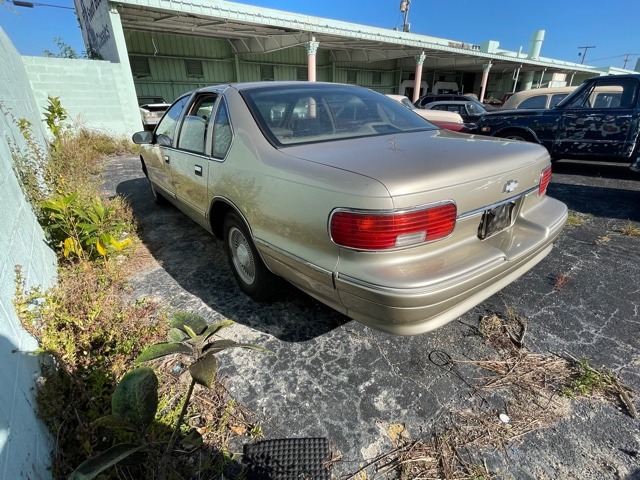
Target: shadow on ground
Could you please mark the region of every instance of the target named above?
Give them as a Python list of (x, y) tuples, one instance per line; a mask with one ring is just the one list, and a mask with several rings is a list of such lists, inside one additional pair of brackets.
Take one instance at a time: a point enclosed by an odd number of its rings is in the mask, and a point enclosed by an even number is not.
[[(276, 301), (270, 304), (255, 302), (239, 290), (228, 266), (222, 243), (173, 206), (158, 206), (153, 201), (145, 177), (120, 182), (116, 188), (118, 194), (128, 199), (140, 226), (139, 236), (155, 259), (162, 265), (164, 271), (158, 271), (159, 277), (168, 274), (187, 292), (199, 298), (213, 310), (232, 320), (289, 342), (306, 341), (329, 332), (351, 320), (317, 301), (285, 282), (280, 282), (280, 288)], [(178, 297), (181, 293), (174, 291), (157, 291), (167, 298), (174, 298), (172, 304), (178, 307), (181, 303)], [(170, 288), (171, 282), (158, 278), (158, 289)], [(163, 213), (158, 216), (158, 208)]]
[[(573, 211), (596, 216), (623, 220), (640, 221), (640, 193), (637, 189), (637, 183), (640, 179), (640, 174), (636, 174), (630, 171), (627, 164), (599, 162), (587, 162), (564, 160), (553, 164), (554, 176), (548, 190), (549, 195), (566, 203), (569, 209)], [(582, 177), (599, 178), (598, 185), (587, 185), (585, 181), (574, 182), (569, 183), (568, 179), (574, 176), (578, 179)], [(558, 180), (559, 177), (566, 180)]]

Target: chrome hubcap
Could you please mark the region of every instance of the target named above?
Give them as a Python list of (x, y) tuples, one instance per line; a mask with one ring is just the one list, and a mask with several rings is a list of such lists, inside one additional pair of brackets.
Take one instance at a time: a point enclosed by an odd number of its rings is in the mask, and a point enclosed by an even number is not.
[(229, 244), (232, 257), (232, 261), (237, 273), (246, 284), (252, 284), (255, 280), (255, 265), (251, 250), (248, 241), (242, 232), (238, 229), (234, 227), (229, 231)]

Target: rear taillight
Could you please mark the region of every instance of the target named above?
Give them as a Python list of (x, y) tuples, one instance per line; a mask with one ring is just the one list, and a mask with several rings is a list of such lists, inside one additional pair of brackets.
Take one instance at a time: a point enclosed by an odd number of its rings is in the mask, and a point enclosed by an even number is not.
[(551, 179), (552, 169), (550, 165), (541, 172), (540, 177), (540, 181), (539, 186), (538, 195), (541, 196), (545, 194), (549, 183)]
[(452, 131), (459, 132), (464, 129), (465, 129), (465, 124), (456, 122), (440, 121), (435, 122), (435, 121), (430, 122), (433, 123), (442, 128)]
[(446, 237), (452, 233), (456, 223), (457, 210), (455, 204), (451, 202), (407, 212), (387, 212), (337, 211), (331, 216), (330, 225), (330, 232), (333, 242), (340, 246), (350, 248), (362, 250), (386, 250), (417, 245)]

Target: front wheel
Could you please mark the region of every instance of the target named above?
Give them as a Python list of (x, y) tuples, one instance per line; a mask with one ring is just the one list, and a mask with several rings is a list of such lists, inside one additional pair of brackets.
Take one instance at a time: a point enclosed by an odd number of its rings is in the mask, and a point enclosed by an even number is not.
[(164, 196), (157, 191), (155, 186), (149, 178), (149, 183), (154, 202), (159, 205), (164, 205), (168, 204), (168, 202)]
[(503, 135), (500, 135), (501, 138), (505, 138), (505, 139), (522, 141), (529, 142), (533, 142), (535, 141), (533, 137), (529, 134), (524, 132), (510, 132)]
[(266, 267), (259, 256), (246, 227), (236, 213), (231, 212), (226, 216), (224, 224), (224, 242), (229, 264), (237, 283), (242, 291), (256, 300), (268, 300), (272, 298), (274, 293), (273, 288), (275, 277)]

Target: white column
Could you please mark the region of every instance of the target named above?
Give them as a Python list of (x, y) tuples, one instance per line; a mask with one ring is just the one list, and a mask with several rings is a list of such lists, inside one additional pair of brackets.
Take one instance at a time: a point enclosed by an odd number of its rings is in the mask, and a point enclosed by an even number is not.
[(423, 51), (420, 55), (415, 56), (416, 64), (414, 86), (412, 101), (414, 103), (417, 101), (420, 95), (420, 91), (422, 74), (422, 69), (426, 56)]
[(486, 90), (486, 87), (488, 79), (489, 72), (493, 64), (489, 63), (483, 65), (483, 73), (481, 83), (481, 89), (479, 99), (480, 102), (483, 102)]
[(308, 82), (316, 82), (316, 54), (319, 46), (319, 42), (315, 41), (315, 37), (312, 37), (312, 40), (306, 42), (307, 57), (308, 63)]

